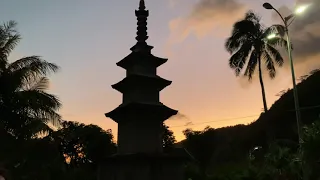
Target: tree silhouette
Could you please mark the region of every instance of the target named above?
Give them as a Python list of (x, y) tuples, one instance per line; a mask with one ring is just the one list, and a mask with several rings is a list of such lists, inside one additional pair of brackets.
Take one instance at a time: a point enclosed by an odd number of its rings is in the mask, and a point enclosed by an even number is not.
[(64, 121), (62, 124), (62, 128), (51, 135), (55, 141), (57, 141), (60, 146), (60, 150), (66, 158), (69, 164), (76, 167), (82, 164), (88, 163), (93, 164), (97, 164), (104, 158), (108, 157), (116, 152), (116, 144), (114, 143), (113, 136), (111, 130), (106, 131), (95, 125), (86, 125), (81, 123), (68, 121)]
[(264, 28), (262, 24), (260, 23), (260, 19), (257, 14), (250, 11), (246, 13), (246, 14), (244, 19), (235, 23), (233, 27), (232, 33), (230, 37), (226, 40), (225, 46), (226, 50), (232, 55), (229, 61), (229, 65), (235, 72), (236, 76), (239, 76), (242, 70), (245, 69), (243, 75), (248, 77), (249, 81), (252, 79), (254, 73), (257, 66), (258, 66), (259, 78), (262, 94), (264, 110), (266, 112), (268, 109), (266, 100), (265, 89), (263, 80), (262, 75), (262, 60), (264, 60), (267, 69), (271, 78), (274, 78), (276, 75), (276, 71), (275, 67), (276, 65), (280, 67), (283, 65), (283, 59), (280, 53), (274, 46), (278, 45), (282, 46), (286, 44), (286, 41), (280, 37), (276, 37), (271, 40), (267, 38), (270, 34), (277, 31), (282, 26), (276, 25), (269, 28)]
[(306, 166), (305, 169), (304, 173), (306, 173), (306, 176), (310, 178), (311, 179), (316, 179), (320, 177), (320, 153), (319, 155), (320, 149), (320, 119), (318, 119), (318, 120), (311, 124), (311, 125), (304, 128), (304, 143), (302, 144), (303, 152), (303, 156), (304, 165)]
[(49, 137), (58, 145), (61, 155), (65, 157), (65, 161), (67, 164), (67, 173), (63, 176), (67, 179), (92, 180), (96, 179), (97, 170), (98, 166), (101, 162), (103, 160), (116, 152), (116, 147), (111, 130), (106, 131), (95, 125), (86, 125), (81, 123), (68, 121), (64, 121), (62, 124), (62, 128), (57, 131), (52, 133)]
[(194, 131), (191, 129), (187, 129), (183, 131), (184, 134), (186, 138), (186, 140), (183, 144), (184, 146), (192, 155), (198, 162), (200, 168), (201, 174), (201, 176), (205, 177), (206, 175), (207, 169), (210, 164), (211, 164), (214, 151), (216, 143), (215, 142), (215, 135), (216, 133), (214, 129), (209, 127), (207, 127), (202, 131)]
[(174, 146), (176, 142), (175, 135), (174, 137), (173, 131), (169, 130), (169, 127), (164, 124), (163, 125), (163, 145), (164, 151), (168, 151), (173, 150), (171, 149), (175, 147)]
[(59, 126), (61, 117), (56, 111), (60, 108), (61, 104), (56, 96), (46, 93), (48, 87), (49, 81), (46, 76), (51, 72), (55, 72), (59, 69), (57, 65), (48, 62), (42, 59), (38, 56), (32, 56), (24, 57), (13, 62), (9, 62), (8, 57), (17, 45), (21, 38), (20, 34), (16, 31), (16, 24), (13, 20), (0, 26), (0, 126), (6, 130), (6, 131), (20, 139), (30, 138), (42, 131), (49, 131), (50, 129), (47, 125), (48, 122), (55, 126)]

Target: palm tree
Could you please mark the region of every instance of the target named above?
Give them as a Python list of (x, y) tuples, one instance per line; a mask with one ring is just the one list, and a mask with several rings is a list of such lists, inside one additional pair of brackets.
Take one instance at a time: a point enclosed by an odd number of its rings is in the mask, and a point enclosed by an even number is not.
[(46, 93), (45, 91), (48, 87), (49, 81), (46, 76), (51, 72), (55, 72), (60, 68), (56, 65), (48, 62), (42, 59), (38, 56), (32, 56), (24, 57), (13, 62), (9, 62), (8, 57), (20, 40), (21, 38), (20, 34), (16, 31), (16, 22), (10, 21), (0, 26), (0, 128), (4, 128), (8, 132), (18, 138), (30, 138), (40, 132), (50, 130), (48, 123), (56, 126), (60, 125), (61, 117), (56, 111), (60, 108), (61, 104), (59, 100), (56, 96)]
[(275, 65), (280, 67), (283, 65), (284, 61), (280, 53), (276, 48), (277, 45), (281, 46), (286, 45), (286, 41), (281, 37), (276, 37), (271, 40), (267, 38), (271, 33), (279, 31), (284, 28), (280, 25), (274, 25), (268, 28), (264, 28), (264, 27), (260, 22), (260, 17), (256, 14), (250, 11), (249, 10), (246, 14), (244, 19), (239, 21), (234, 24), (231, 36), (227, 40), (225, 44), (225, 48), (232, 55), (229, 61), (229, 65), (235, 72), (236, 76), (239, 76), (244, 69), (244, 73), (243, 75), (248, 77), (249, 81), (252, 80), (256, 67), (258, 66), (260, 84), (261, 86), (263, 102), (264, 109), (265, 113), (268, 110), (267, 105), (264, 85), (262, 77), (262, 60), (264, 60), (265, 66), (269, 73), (270, 78), (274, 78), (276, 76), (276, 72)]

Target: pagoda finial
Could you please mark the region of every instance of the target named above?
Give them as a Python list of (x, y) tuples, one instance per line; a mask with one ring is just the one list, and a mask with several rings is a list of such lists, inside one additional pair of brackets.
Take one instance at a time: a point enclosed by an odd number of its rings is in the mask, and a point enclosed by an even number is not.
[(139, 10), (145, 10), (146, 6), (145, 8), (145, 4), (144, 0), (140, 0), (139, 6)]
[(136, 45), (131, 50), (138, 51), (150, 50), (150, 46), (147, 45), (146, 40), (148, 39), (147, 32), (147, 19), (149, 15), (149, 11), (148, 10), (144, 10), (146, 9), (144, 0), (140, 0), (139, 7), (139, 9), (135, 11), (135, 14), (137, 18), (137, 34), (136, 38), (135, 38), (137, 41)]

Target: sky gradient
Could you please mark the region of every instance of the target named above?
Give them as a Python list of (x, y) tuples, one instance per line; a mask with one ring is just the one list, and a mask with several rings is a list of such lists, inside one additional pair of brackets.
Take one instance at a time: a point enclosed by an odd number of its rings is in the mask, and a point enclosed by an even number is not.
[[(138, 6), (138, 0), (123, 1), (87, 0), (57, 0), (53, 1), (35, 0), (22, 1), (18, 0), (2, 0), (0, 8), (1, 22), (12, 20), (18, 21), (18, 28), (24, 38), (9, 59), (13, 60), (27, 55), (41, 55), (45, 60), (61, 65), (61, 72), (51, 76), (51, 83), (50, 92), (59, 96), (64, 106), (60, 112), (65, 120), (96, 124), (105, 129), (112, 129), (116, 136), (117, 124), (105, 117), (104, 113), (111, 111), (121, 103), (121, 94), (111, 88), (111, 85), (119, 81), (125, 77), (125, 71), (115, 64), (131, 52), (129, 48), (135, 44), (136, 22), (134, 11)], [(239, 8), (226, 11), (231, 5), (219, 4), (219, 0), (210, 0), (217, 2), (211, 10), (200, 14), (201, 9), (196, 6), (199, 1), (189, 0), (146, 0), (146, 5), (151, 14), (148, 20), (149, 45), (154, 46), (153, 54), (170, 60), (159, 68), (158, 75), (173, 81), (172, 85), (161, 92), (161, 101), (170, 107), (179, 110), (182, 116), (165, 121), (175, 133), (178, 140), (184, 139), (181, 131), (187, 128), (201, 129), (209, 125), (215, 128), (237, 124), (246, 124), (256, 119), (263, 109), (260, 86), (256, 78), (249, 84), (245, 78), (237, 78), (228, 66), (229, 55), (224, 49), (225, 38), (230, 34), (232, 23), (242, 17), (247, 10), (253, 9), (261, 15), (264, 24), (271, 25), (274, 20), (271, 12), (266, 10), (261, 7), (264, 1), (260, 0), (245, 0), (239, 1)], [(278, 77), (272, 81), (265, 75), (267, 98), (269, 108), (277, 98), (276, 93), (292, 86), (288, 68), (284, 67), (278, 71)], [(294, 0), (269, 1), (276, 7), (286, 6), (293, 7)], [(311, 66), (298, 66), (297, 71), (298, 76), (310, 71)], [(190, 121), (195, 125), (183, 126)]]

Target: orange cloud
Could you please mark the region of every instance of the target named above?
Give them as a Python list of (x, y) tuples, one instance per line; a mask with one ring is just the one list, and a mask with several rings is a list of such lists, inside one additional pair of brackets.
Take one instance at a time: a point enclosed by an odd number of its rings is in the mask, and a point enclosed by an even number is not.
[(230, 28), (235, 21), (242, 17), (246, 9), (244, 4), (240, 3), (235, 0), (200, 0), (198, 3), (194, 4), (190, 12), (185, 16), (174, 19), (169, 23), (169, 27), (171, 31), (170, 40), (173, 42), (180, 42), (192, 34), (199, 38), (201, 38), (211, 33), (215, 30), (215, 33), (219, 32), (225, 32), (224, 29), (226, 28)]

